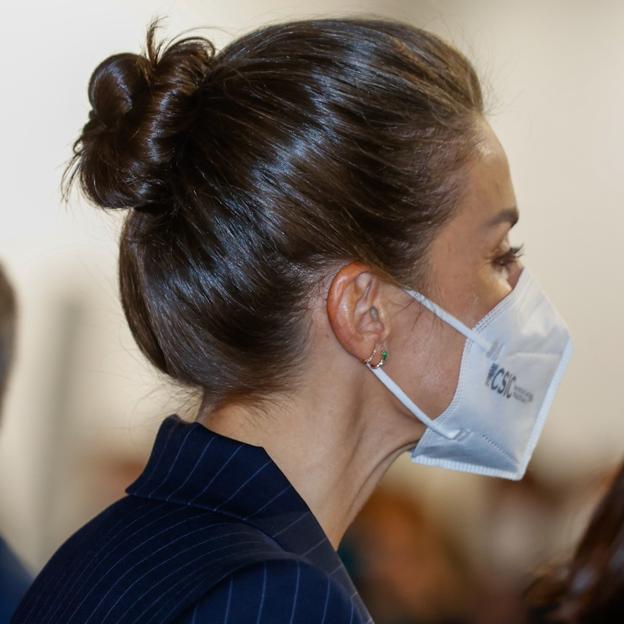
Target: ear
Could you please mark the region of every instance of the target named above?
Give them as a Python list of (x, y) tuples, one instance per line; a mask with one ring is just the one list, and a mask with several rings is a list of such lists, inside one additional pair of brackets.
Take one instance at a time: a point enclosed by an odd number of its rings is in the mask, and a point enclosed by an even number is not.
[(383, 281), (368, 266), (361, 263), (353, 262), (342, 267), (335, 275), (329, 287), (327, 299), (327, 311), (329, 323), (336, 337), (345, 350), (361, 361), (369, 357), (375, 347), (382, 348), (389, 333), (388, 318), (383, 299)]

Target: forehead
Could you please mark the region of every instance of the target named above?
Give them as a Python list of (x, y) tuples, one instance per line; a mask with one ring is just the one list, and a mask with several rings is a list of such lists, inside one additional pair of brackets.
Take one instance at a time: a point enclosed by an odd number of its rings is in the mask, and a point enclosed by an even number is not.
[(501, 219), (502, 215), (516, 205), (516, 201), (507, 158), (501, 143), (487, 122), (481, 121), (480, 126), (481, 138), (473, 157), (466, 166), (463, 192), (454, 214), (440, 230), (438, 237), (440, 244), (447, 245), (456, 238), (471, 246), (482, 240), (486, 242), (503, 229), (509, 229), (509, 222)]
[(478, 222), (489, 222), (501, 211), (516, 205), (516, 201), (506, 154), (498, 138), (490, 126), (484, 119), (479, 122), (481, 139), (477, 146), (475, 156), (467, 166), (466, 191), (463, 200), (458, 208), (458, 214)]
[(458, 262), (457, 270), (464, 270), (474, 262), (477, 262), (501, 242), (510, 227), (510, 220), (502, 218), (516, 203), (508, 162), (504, 149), (493, 131), (486, 121), (480, 122), (481, 140), (473, 158), (466, 166), (463, 193), (453, 215), (441, 228), (432, 242), (429, 258), (434, 268), (434, 273), (441, 268)]

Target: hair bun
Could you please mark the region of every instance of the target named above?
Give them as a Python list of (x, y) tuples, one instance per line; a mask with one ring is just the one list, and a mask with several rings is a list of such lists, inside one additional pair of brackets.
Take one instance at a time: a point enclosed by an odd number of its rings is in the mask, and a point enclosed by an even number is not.
[(164, 212), (170, 207), (172, 162), (177, 146), (197, 117), (197, 93), (211, 67), (215, 49), (210, 41), (202, 37), (190, 37), (167, 44), (154, 42), (158, 23), (155, 19), (148, 28), (145, 54), (121, 53), (110, 56), (100, 63), (92, 73), (87, 90), (92, 109), (79, 137), (73, 145), (73, 156), (67, 168), (67, 193), (76, 175), (85, 194), (96, 204), (105, 208), (135, 208), (151, 212)]
[(126, 53), (120, 53), (106, 59), (100, 63), (91, 76), (88, 88), (89, 99), (92, 109), (90, 113), (90, 120), (102, 123), (107, 129), (114, 130), (121, 119), (133, 109), (140, 94), (145, 92), (148, 86), (147, 59), (136, 54)]

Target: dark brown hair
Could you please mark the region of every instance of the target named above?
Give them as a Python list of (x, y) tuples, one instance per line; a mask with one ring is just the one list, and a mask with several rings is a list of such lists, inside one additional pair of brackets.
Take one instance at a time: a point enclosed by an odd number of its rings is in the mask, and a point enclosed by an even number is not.
[(105, 59), (93, 72), (88, 89), (91, 110), (64, 176), (66, 196), (76, 174), (87, 197), (103, 208), (130, 208), (120, 242), (119, 276), (123, 307), (138, 345), (155, 366), (183, 384), (203, 388), (205, 404), (216, 405), (227, 400), (258, 400), (293, 387), (305, 358), (309, 326), (308, 301), (325, 276), (347, 262), (360, 260), (390, 282), (413, 287), (425, 274), (425, 252), (438, 226), (450, 216), (462, 190), (462, 167), (474, 151), (482, 100), (478, 78), (466, 58), (434, 35), (406, 24), (382, 19), (325, 18), (263, 26), (231, 42), (218, 53), (207, 38), (196, 36), (156, 44), (157, 21), (149, 25), (145, 54), (121, 53)]
[(0, 266), (0, 414), (5, 393), (14, 352), (15, 340), (16, 308), (16, 298), (12, 287), (1, 265)]
[(528, 603), (546, 613), (542, 621), (563, 624), (611, 624), (624, 621), (624, 463), (622, 463), (609, 489), (597, 506), (569, 564), (542, 577), (533, 584), (528, 592)]

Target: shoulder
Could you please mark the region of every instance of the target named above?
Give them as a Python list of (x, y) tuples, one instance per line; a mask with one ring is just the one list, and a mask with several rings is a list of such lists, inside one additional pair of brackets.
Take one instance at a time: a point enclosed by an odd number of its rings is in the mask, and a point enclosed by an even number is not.
[(308, 624), (337, 623), (354, 624), (361, 622), (355, 604), (342, 587), (323, 571), (302, 560), (266, 560), (246, 566), (230, 574), (206, 594), (179, 620), (179, 624), (199, 624), (216, 621), (241, 624), (251, 623), (258, 624)]
[(90, 618), (94, 621), (110, 612), (110, 618), (117, 622), (130, 621), (136, 615), (136, 621), (148, 621), (147, 615), (168, 611), (185, 601), (187, 605), (193, 604), (202, 593), (198, 578), (208, 588), (238, 569), (266, 559), (286, 556), (273, 541), (257, 529), (220, 514), (187, 506), (126, 498), (117, 502), (83, 526), (62, 544), (37, 576), (19, 607), (15, 622), (64, 622), (71, 616), (78, 621)]

